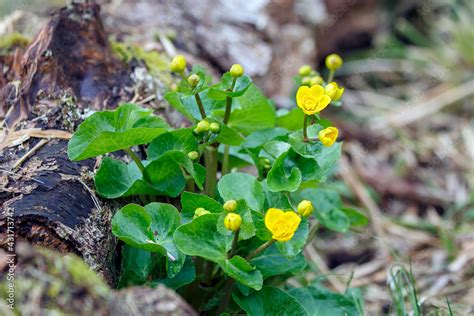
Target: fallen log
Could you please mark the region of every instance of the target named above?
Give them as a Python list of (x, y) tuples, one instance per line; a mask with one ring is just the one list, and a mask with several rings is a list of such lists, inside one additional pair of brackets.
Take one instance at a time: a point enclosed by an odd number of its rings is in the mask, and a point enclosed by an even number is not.
[(130, 99), (131, 70), (114, 56), (101, 22), (99, 5), (91, 3), (72, 5), (54, 12), (49, 21), (35, 37), (22, 56), (14, 59), (21, 64), (10, 65), (9, 70), (13, 72), (7, 76), (15, 79), (1, 88), (0, 105), (8, 110), (4, 122), (5, 128), (0, 135), (0, 167), (1, 171), (0, 186), (0, 201), (2, 212), (0, 216), (0, 246), (6, 248), (8, 236), (7, 222), (13, 222), (12, 230), (17, 241), (25, 240), (31, 243), (66, 253), (72, 252), (79, 255), (110, 284), (114, 284), (115, 240), (110, 231), (110, 221), (113, 214), (114, 203), (102, 201), (95, 196), (90, 176), (96, 164), (95, 160), (91, 159), (79, 162), (71, 162), (66, 155), (67, 139), (82, 120), (84, 111), (112, 108), (122, 101)]

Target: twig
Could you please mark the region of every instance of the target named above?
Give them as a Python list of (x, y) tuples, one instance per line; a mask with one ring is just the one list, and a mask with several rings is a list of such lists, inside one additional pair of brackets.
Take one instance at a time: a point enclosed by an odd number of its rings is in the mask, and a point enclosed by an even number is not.
[(17, 168), (26, 160), (39, 149), (47, 143), (48, 143), (49, 140), (47, 139), (41, 139), (37, 144), (26, 153), (14, 164), (12, 168), (13, 170)]
[(322, 259), (312, 245), (308, 245), (305, 249), (305, 253), (308, 255), (312, 262), (314, 262), (319, 269), (322, 274), (326, 275), (327, 279), (335, 289), (339, 292), (343, 293), (345, 290), (345, 286), (330, 270), (327, 266), (323, 259)]

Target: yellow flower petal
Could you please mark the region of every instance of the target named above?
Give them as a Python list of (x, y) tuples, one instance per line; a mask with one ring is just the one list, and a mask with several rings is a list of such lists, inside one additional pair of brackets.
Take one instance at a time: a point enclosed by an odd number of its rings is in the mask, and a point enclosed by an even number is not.
[(321, 99), (318, 104), (317, 109), (316, 107), (316, 112), (320, 112), (326, 108), (330, 103), (331, 102), (331, 98), (326, 95), (323, 95)]
[(285, 213), (281, 210), (276, 208), (270, 208), (267, 212), (264, 220), (267, 227), (267, 228), (272, 227), (280, 220), (280, 217)]
[(296, 96), (297, 103), (298, 107), (303, 108), (304, 100), (309, 93), (310, 89), (308, 86), (301, 86), (298, 90)]
[(324, 94), (324, 89), (321, 85), (317, 84), (312, 86), (311, 85), (310, 92), (311, 96), (315, 98), (317, 100), (321, 99), (321, 98)]

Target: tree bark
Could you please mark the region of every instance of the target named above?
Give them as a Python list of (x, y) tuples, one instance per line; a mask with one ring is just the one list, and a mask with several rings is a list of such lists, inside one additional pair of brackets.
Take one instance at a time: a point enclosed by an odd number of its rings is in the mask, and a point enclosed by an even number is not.
[(110, 221), (113, 214), (114, 203), (98, 199), (93, 192), (92, 175), (97, 161), (93, 159), (72, 163), (67, 156), (67, 140), (83, 118), (83, 113), (89, 110), (99, 110), (115, 107), (119, 102), (130, 99), (131, 69), (114, 57), (101, 22), (99, 6), (91, 3), (73, 5), (54, 12), (49, 21), (35, 37), (21, 58), (10, 59), (20, 64), (11, 64), (9, 77), (16, 78), (2, 88), (0, 103), (7, 111), (0, 149), (1, 186), (0, 201), (3, 211), (0, 215), (0, 245), (6, 248), (8, 234), (7, 221), (14, 221), (13, 231), (17, 240), (22, 240), (66, 253), (71, 252), (79, 255), (110, 284), (114, 284), (114, 259), (115, 241), (110, 230)]

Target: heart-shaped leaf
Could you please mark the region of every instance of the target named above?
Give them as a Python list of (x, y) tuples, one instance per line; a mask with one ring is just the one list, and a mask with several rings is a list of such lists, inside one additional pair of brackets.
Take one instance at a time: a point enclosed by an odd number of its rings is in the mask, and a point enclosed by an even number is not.
[(261, 291), (256, 292), (251, 295), (245, 296), (234, 291), (233, 297), (237, 304), (250, 316), (273, 315), (300, 316), (306, 316), (307, 312), (296, 299), (283, 290), (275, 287), (264, 286)]
[(259, 211), (263, 208), (264, 198), (263, 189), (257, 179), (251, 175), (242, 173), (231, 173), (222, 177), (218, 184), (218, 190), (220, 195), (223, 200), (245, 200), (248, 206), (253, 210)]
[(184, 221), (189, 221), (193, 218), (195, 210), (201, 207), (208, 211), (212, 213), (220, 213), (224, 210), (221, 204), (215, 200), (205, 195), (189, 192), (185, 191), (181, 196), (181, 204), (182, 208), (181, 213)]
[(186, 154), (192, 151), (198, 151), (198, 142), (196, 138), (193, 134), (191, 128), (183, 128), (168, 132), (167, 132), (159, 136), (153, 140), (150, 144), (147, 149), (147, 156), (149, 160), (157, 159), (169, 151), (172, 150), (180, 151)]
[(263, 282), (263, 278), (261, 272), (253, 267), (243, 258), (239, 256), (234, 256), (231, 258), (226, 260), (222, 263), (220, 265), (225, 273), (242, 284), (253, 289), (258, 291), (262, 288)]
[(283, 256), (277, 249), (276, 245), (272, 245), (272, 246), (256, 257), (251, 260), (250, 264), (254, 265), (263, 275), (264, 279), (271, 276), (280, 275), (287, 273), (295, 274), (302, 271), (306, 266), (306, 262), (303, 254), (301, 253), (293, 257)]
[(224, 100), (228, 97), (233, 97), (231, 98), (237, 97), (243, 95), (250, 85), (252, 81), (248, 75), (244, 75), (236, 79), (236, 82), (232, 90), (232, 84), (234, 77), (229, 73), (231, 72), (227, 72), (223, 74), (223, 75), (220, 83), (213, 86), (210, 89), (208, 96), (213, 99), (218, 100)]
[(184, 256), (176, 247), (173, 240), (173, 233), (180, 224), (180, 217), (178, 211), (171, 204), (157, 203), (151, 203), (143, 207), (136, 204), (128, 204), (117, 212), (112, 219), (112, 231), (115, 236), (129, 245), (138, 248), (143, 249), (147, 251), (160, 253), (168, 258), (168, 273), (174, 275), (178, 272), (184, 262)]
[(96, 112), (89, 117), (81, 124), (76, 132), (68, 143), (68, 157), (74, 161), (81, 160), (124, 149), (136, 145), (148, 143), (168, 129), (168, 125), (159, 117), (151, 117), (152, 110), (142, 108), (133, 104), (124, 104), (113, 111), (108, 111)]

